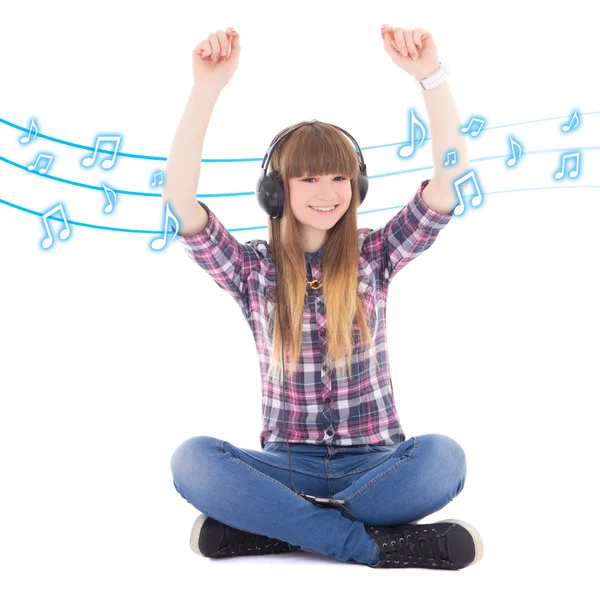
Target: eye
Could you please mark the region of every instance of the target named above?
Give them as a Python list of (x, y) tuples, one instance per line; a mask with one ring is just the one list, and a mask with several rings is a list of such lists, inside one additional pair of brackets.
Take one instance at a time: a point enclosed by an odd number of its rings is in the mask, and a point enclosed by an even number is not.
[[(312, 178), (308, 178), (301, 180), (304, 181), (308, 181), (312, 179), (316, 179), (311, 177)], [(346, 179), (346, 178), (342, 176), (338, 176), (338, 177), (335, 178), (337, 179)]]

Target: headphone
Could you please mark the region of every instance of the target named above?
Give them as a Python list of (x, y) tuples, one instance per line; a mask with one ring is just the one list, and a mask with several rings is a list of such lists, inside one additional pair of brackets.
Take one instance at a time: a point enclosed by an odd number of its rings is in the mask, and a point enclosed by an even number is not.
[[(284, 135), (282, 135), (285, 129), (279, 132), (272, 141), (262, 162), (261, 167), (262, 171), (257, 182), (256, 191), (259, 205), (272, 220), (281, 218), (284, 210), (284, 185), (282, 176), (276, 171), (267, 174), (267, 170), (273, 151), (285, 137), (301, 127), (314, 124), (318, 120), (314, 119), (306, 123), (296, 126)], [(341, 131), (352, 141), (359, 159), (359, 182), (360, 204), (364, 201), (368, 191), (369, 183), (366, 165), (360, 148), (355, 139), (347, 132), (341, 128), (328, 123), (324, 123), (332, 126)], [(291, 454), (286, 434), (285, 439), (288, 448), (290, 483), (292, 491), (316, 506), (323, 507), (328, 507), (332, 504), (344, 504), (344, 501), (332, 498), (320, 498), (308, 495), (301, 491), (297, 491), (292, 482)], [(281, 315), (279, 311), (279, 318), (280, 332), (282, 343), (283, 389), (284, 405), (284, 425), (286, 420), (285, 385), (285, 367)], [(278, 286), (276, 284), (276, 296), (278, 307), (279, 303)]]

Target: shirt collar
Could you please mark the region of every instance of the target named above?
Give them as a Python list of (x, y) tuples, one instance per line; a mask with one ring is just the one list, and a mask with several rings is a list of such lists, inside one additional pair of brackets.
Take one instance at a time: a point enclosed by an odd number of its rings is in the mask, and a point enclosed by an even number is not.
[(315, 252), (305, 252), (305, 254), (310, 256), (311, 255), (317, 254), (321, 255), (324, 246), (322, 246)]

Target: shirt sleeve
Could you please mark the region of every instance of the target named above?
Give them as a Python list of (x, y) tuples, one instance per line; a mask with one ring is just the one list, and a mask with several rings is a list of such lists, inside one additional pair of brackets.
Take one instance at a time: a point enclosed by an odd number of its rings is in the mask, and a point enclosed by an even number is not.
[(227, 229), (205, 203), (199, 201), (200, 205), (205, 209), (208, 215), (208, 223), (204, 230), (194, 235), (186, 236), (178, 236), (187, 255), (214, 279), (217, 285), (230, 294), (244, 310), (247, 290), (247, 281), (254, 264), (258, 259), (257, 255), (253, 248), (246, 244), (239, 242)]
[(411, 200), (383, 226), (368, 233), (363, 244), (362, 253), (369, 259), (379, 265), (384, 279), (390, 283), (399, 270), (432, 245), (438, 234), (450, 221), (453, 215), (438, 213), (426, 205), (422, 197), (422, 191), (432, 179), (427, 179), (422, 182)]

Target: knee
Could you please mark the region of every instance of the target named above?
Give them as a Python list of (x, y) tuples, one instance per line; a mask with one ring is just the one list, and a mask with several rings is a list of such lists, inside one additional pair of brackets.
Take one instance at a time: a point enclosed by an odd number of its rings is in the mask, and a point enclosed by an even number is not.
[(462, 447), (455, 440), (448, 436), (441, 434), (436, 434), (432, 433), (418, 436), (419, 445), (422, 452), (424, 449), (426, 454), (431, 457), (432, 465), (438, 473), (444, 473), (449, 479), (450, 486), (457, 486), (457, 494), (462, 490), (466, 476), (466, 455)]
[(211, 454), (216, 454), (221, 443), (219, 439), (209, 436), (195, 436), (186, 440), (179, 445), (171, 457), (170, 466), (174, 482), (183, 482), (190, 477), (196, 479), (203, 469), (203, 467)]

